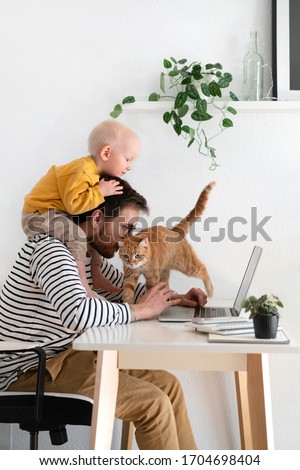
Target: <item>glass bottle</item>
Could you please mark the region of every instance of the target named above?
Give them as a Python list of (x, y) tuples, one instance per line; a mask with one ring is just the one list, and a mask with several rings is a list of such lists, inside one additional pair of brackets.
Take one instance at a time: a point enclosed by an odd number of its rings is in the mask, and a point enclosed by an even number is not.
[(257, 46), (257, 31), (251, 31), (250, 34), (250, 49), (244, 58), (243, 63), (243, 99), (246, 101), (260, 101), (263, 96), (263, 60), (262, 56), (258, 53)]

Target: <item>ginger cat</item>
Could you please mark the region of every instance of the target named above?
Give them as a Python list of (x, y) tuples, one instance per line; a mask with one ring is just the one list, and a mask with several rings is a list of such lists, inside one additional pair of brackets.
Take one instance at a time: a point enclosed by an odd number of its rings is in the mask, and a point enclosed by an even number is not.
[(213, 292), (213, 287), (209, 275), (205, 266), (196, 255), (193, 249), (185, 237), (193, 223), (201, 216), (204, 211), (211, 191), (216, 183), (212, 182), (206, 186), (200, 195), (195, 206), (183, 220), (171, 229), (161, 226), (156, 226), (145, 229), (119, 243), (119, 254), (124, 266), (124, 289), (123, 302), (132, 303), (135, 289), (140, 274), (144, 274), (147, 290), (161, 281), (168, 282), (171, 269), (177, 270), (191, 277), (200, 278), (203, 282), (208, 296), (212, 298)]

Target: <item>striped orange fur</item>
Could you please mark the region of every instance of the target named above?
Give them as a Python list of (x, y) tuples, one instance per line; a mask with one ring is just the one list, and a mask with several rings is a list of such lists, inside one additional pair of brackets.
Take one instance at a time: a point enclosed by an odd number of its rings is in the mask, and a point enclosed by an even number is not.
[(208, 296), (212, 298), (213, 292), (213, 287), (207, 270), (205, 266), (197, 256), (195, 252), (189, 243), (185, 238), (191, 226), (203, 213), (206, 207), (209, 195), (215, 184), (213, 181), (203, 189), (194, 207), (184, 219), (171, 229), (161, 226), (154, 226), (143, 230), (119, 243), (119, 256), (123, 262), (124, 270), (124, 292), (123, 301), (132, 303), (135, 287), (141, 274), (145, 277), (147, 290), (161, 281), (168, 283), (171, 270), (176, 270), (181, 272), (188, 276), (198, 278), (203, 281)]

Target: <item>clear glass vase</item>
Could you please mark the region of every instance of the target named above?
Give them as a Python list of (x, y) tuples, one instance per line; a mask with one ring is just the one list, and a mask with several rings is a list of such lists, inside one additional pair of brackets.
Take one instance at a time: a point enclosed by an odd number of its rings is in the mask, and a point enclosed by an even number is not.
[(250, 34), (250, 47), (249, 51), (244, 58), (243, 63), (243, 100), (248, 101), (258, 101), (262, 100), (263, 96), (263, 60), (262, 56), (258, 53), (257, 46), (257, 31), (251, 31)]

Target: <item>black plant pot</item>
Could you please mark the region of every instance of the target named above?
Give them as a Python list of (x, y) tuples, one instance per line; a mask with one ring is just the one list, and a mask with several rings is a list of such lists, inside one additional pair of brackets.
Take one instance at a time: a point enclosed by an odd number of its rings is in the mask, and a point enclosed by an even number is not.
[(279, 319), (277, 315), (266, 316), (262, 315), (256, 315), (253, 319), (255, 337), (257, 338), (266, 339), (272, 339), (276, 338)]

